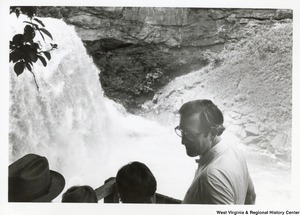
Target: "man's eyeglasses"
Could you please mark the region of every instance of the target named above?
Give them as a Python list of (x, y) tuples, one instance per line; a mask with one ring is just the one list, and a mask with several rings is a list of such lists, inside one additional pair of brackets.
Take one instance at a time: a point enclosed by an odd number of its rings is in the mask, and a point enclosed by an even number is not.
[[(176, 134), (180, 137), (182, 138), (184, 136), (191, 140), (193, 140), (195, 137), (195, 135), (188, 133), (184, 131), (178, 126), (177, 125), (174, 129)], [(201, 133), (196, 133), (198, 134), (202, 133), (200, 132)]]

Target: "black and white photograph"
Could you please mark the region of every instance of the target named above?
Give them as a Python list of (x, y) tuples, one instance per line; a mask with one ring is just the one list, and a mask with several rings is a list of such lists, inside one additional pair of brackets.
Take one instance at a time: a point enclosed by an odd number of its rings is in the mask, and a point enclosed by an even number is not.
[(8, 48), (1, 52), (6, 74), (1, 82), (5, 82), (2, 93), (7, 101), (1, 111), (2, 124), (1, 141), (1, 205), (5, 214), (40, 214), (35, 208), (47, 208), (43, 214), (83, 213), (104, 214), (199, 214), (202, 209), (204, 214), (300, 214), (299, 201), (299, 160), (295, 147), (299, 125), (296, 119), (297, 87), (299, 64), (296, 57), (296, 28), (297, 10), (292, 4), (248, 7), (241, 5), (214, 6), (188, 5), (146, 5), (108, 4), (64, 5), (18, 4), (10, 3), (0, 10), (6, 14), (3, 26), (6, 33), (1, 38), (1, 43)]

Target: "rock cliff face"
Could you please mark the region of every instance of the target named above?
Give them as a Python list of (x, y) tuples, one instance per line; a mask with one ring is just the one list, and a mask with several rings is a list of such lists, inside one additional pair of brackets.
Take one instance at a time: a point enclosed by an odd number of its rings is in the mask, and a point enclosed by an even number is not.
[[(68, 23), (74, 25), (87, 50), (100, 70), (100, 81), (106, 96), (124, 105), (128, 111), (152, 117), (163, 122), (176, 117), (176, 112), (185, 99), (209, 98), (215, 101), (226, 116), (227, 129), (239, 136), (243, 143), (249, 145), (253, 144), (269, 151), (285, 160), (290, 160), (291, 156), (292, 83), (292, 10), (252, 9), (218, 9), (184, 8), (131, 8), (87, 7), (48, 7), (40, 9), (41, 15), (62, 18)], [(175, 78), (184, 74), (190, 74), (180, 79)]]
[(78, 34), (82, 38), (88, 53), (93, 57), (95, 64), (101, 69), (100, 80), (106, 96), (122, 104), (130, 111), (136, 110), (143, 103), (152, 98), (155, 92), (175, 77), (184, 74), (203, 68), (211, 62), (211, 55), (207, 51), (218, 53), (222, 50), (225, 44), (235, 42), (247, 37), (248, 31), (245, 27), (251, 20), (261, 26), (270, 26), (292, 18), (292, 11), (288, 10), (232, 9), (174, 8), (153, 8), (145, 7), (141, 8), (135, 7), (128, 8), (120, 7), (50, 7), (40, 8), (41, 14), (62, 18), (68, 23), (74, 25)]

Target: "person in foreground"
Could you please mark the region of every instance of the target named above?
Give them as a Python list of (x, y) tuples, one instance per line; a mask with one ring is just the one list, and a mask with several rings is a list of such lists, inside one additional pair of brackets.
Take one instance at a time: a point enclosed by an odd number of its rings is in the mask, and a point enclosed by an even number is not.
[(9, 202), (50, 202), (60, 194), (64, 188), (65, 184), (65, 180), (63, 176), (59, 173), (51, 170), (49, 170), (49, 164), (47, 158), (34, 154), (27, 154), (13, 163), (9, 167)]
[(122, 167), (118, 172), (116, 176), (116, 188), (122, 203), (155, 203), (155, 194), (157, 186), (156, 180), (149, 168), (144, 164), (140, 162), (135, 161), (128, 164)]
[(91, 187), (86, 185), (82, 186), (73, 186), (66, 191), (63, 195), (62, 198), (62, 202), (65, 203), (96, 203), (98, 202), (95, 190)]
[(187, 155), (191, 157), (195, 157), (200, 156), (200, 159), (196, 160), (198, 164), (194, 179), (187, 192), (183, 200), (183, 204), (254, 204), (256, 197), (253, 183), (249, 174), (245, 158), (239, 150), (228, 145), (222, 141), (220, 137), (225, 129), (223, 125), (223, 114), (212, 101), (204, 99), (205, 100), (198, 100), (190, 101), (182, 105), (179, 111), (180, 115), (180, 124), (175, 129), (176, 134), (182, 138), (182, 144), (185, 146)]

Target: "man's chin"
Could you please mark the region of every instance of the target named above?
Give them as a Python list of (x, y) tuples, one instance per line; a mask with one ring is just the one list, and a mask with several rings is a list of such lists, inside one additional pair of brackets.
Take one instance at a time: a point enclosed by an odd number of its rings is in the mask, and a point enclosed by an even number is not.
[(195, 154), (195, 151), (192, 151), (186, 150), (186, 154), (190, 157), (194, 157), (198, 156), (196, 152)]

